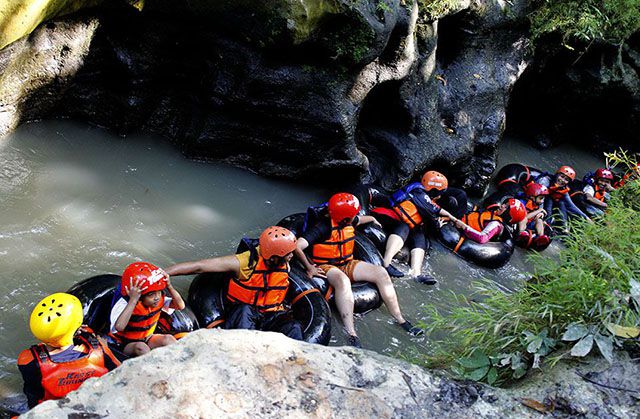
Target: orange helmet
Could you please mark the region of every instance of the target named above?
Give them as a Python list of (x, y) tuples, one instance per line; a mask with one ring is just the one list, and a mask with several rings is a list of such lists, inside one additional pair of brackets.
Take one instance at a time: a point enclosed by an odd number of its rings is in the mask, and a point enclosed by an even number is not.
[(349, 193), (337, 193), (331, 197), (328, 203), (328, 209), (330, 217), (335, 223), (339, 223), (345, 219), (349, 218), (350, 219), (356, 216), (360, 210), (360, 204), (357, 197)]
[(289, 230), (285, 228), (277, 226), (271, 226), (264, 230), (259, 237), (260, 253), (263, 258), (268, 259), (274, 256), (283, 257), (292, 252), (296, 249), (297, 240), (294, 234)]
[(155, 291), (161, 291), (167, 288), (167, 280), (169, 276), (164, 270), (150, 263), (144, 262), (135, 262), (126, 267), (122, 275), (122, 283), (120, 289), (122, 295), (127, 296), (125, 288), (131, 288), (133, 282), (137, 281), (145, 294)]
[(434, 189), (441, 191), (447, 190), (448, 186), (448, 180), (444, 175), (439, 172), (435, 171), (428, 171), (422, 176), (421, 183), (426, 190), (430, 191)]
[(510, 198), (507, 202), (508, 209), (504, 213), (507, 214), (511, 224), (515, 224), (525, 219), (527, 215), (527, 211), (523, 203), (519, 199)]
[(567, 176), (571, 181), (575, 180), (576, 174), (575, 170), (572, 167), (564, 165), (566, 166), (562, 166), (557, 170), (556, 174), (563, 174)]

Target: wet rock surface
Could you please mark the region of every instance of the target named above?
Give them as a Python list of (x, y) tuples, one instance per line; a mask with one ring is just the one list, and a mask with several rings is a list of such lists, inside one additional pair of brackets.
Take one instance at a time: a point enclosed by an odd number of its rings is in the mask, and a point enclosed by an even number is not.
[[(3, 76), (0, 88), (17, 92), (0, 99), (0, 133), (5, 135), (20, 123), (41, 118), (64, 117), (85, 120), (125, 134), (142, 131), (163, 135), (189, 156), (202, 159), (220, 159), (271, 176), (313, 179), (340, 184), (365, 180), (392, 188), (414, 177), (428, 167), (436, 167), (456, 175), (458, 183), (477, 184), (470, 174), (480, 168), (483, 175), (492, 168), (496, 144), (502, 135), (507, 94), (526, 62), (521, 44), (524, 33), (517, 25), (509, 29), (507, 23), (522, 20), (525, 1), (499, 7), (491, 1), (460, 1), (455, 14), (432, 24), (420, 20), (417, 2), (388, 0), (383, 8), (378, 1), (279, 1), (267, 7), (261, 2), (193, 2), (188, 5), (169, 5), (160, 1), (147, 1), (142, 13), (130, 7), (88, 10), (42, 25), (30, 35), (0, 51)], [(53, 65), (37, 60), (28, 66), (17, 65), (27, 57), (46, 57)], [(92, 29), (79, 33), (78, 25), (84, 24)]]
[[(241, 417), (406, 417), (413, 418), (443, 416), (456, 418), (475, 417), (540, 417), (540, 412), (522, 404), (526, 400), (534, 400), (558, 417), (635, 418), (638, 412), (639, 365), (627, 357), (620, 357), (611, 369), (600, 360), (586, 362), (578, 367), (560, 366), (548, 374), (539, 374), (516, 388), (505, 390), (491, 388), (475, 383), (459, 383), (411, 364), (366, 351), (345, 347), (325, 347), (293, 341), (279, 334), (246, 331), (202, 330), (191, 334), (173, 346), (154, 350), (148, 355), (126, 362), (118, 369), (102, 378), (89, 380), (78, 390), (62, 400), (46, 402), (29, 412), (25, 417), (137, 417), (153, 411), (153, 416), (178, 418), (234, 416)], [(602, 387), (603, 383), (611, 387), (625, 387), (629, 391)], [(591, 380), (582, 379), (575, 371)]]

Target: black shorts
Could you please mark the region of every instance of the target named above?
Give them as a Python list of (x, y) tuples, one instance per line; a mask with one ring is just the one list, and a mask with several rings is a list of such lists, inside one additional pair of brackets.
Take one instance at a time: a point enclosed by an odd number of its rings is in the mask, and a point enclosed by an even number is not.
[(424, 250), (428, 249), (423, 226), (421, 225), (411, 229), (407, 224), (402, 221), (383, 215), (376, 214), (376, 219), (382, 224), (384, 231), (388, 234), (394, 234), (399, 236), (410, 249), (420, 248)]

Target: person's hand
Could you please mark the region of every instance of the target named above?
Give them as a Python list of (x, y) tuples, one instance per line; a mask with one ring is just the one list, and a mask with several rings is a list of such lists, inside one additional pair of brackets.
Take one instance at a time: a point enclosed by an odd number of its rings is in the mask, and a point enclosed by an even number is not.
[(147, 288), (148, 287), (141, 287), (142, 281), (138, 279), (135, 279), (131, 284), (130, 288), (125, 286), (125, 294), (126, 294), (133, 300), (138, 300), (142, 294)]
[(545, 217), (545, 213), (544, 210), (541, 210), (534, 218), (534, 220), (543, 219)]
[(171, 282), (170, 275), (166, 274), (165, 279), (167, 286), (167, 288), (172, 288), (172, 284)]
[(312, 278), (315, 276), (325, 277), (326, 276), (324, 271), (320, 268), (315, 265), (310, 266), (306, 271), (308, 278)]
[(381, 229), (383, 229), (383, 227), (381, 223), (376, 219), (374, 217), (372, 224)]

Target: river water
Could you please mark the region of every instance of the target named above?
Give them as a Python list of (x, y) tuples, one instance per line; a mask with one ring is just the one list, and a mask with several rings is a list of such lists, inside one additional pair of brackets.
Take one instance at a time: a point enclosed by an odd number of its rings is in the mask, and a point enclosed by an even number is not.
[[(0, 185), (2, 222), (0, 232), (0, 399), (21, 392), (21, 378), (15, 365), (18, 352), (36, 342), (29, 332), (28, 319), (34, 304), (48, 294), (63, 291), (84, 278), (101, 273), (119, 273), (133, 260), (145, 260), (161, 265), (231, 253), (242, 236), (256, 237), (263, 228), (292, 213), (304, 211), (307, 206), (327, 199), (329, 191), (260, 177), (223, 164), (197, 162), (185, 159), (178, 151), (158, 138), (143, 136), (118, 137), (98, 128), (61, 121), (48, 121), (21, 126), (11, 137), (0, 143)], [(509, 264), (498, 270), (482, 269), (464, 261), (434, 242), (426, 269), (440, 281), (437, 286), (424, 286), (404, 277), (395, 281), (403, 312), (410, 320), (429, 322), (423, 310), (425, 303), (445, 307), (451, 302), (450, 291), (468, 293), (471, 281), (485, 277), (511, 288), (530, 271), (525, 252), (517, 249)], [(603, 164), (603, 159), (568, 146), (540, 153), (513, 139), (506, 139), (501, 147), (499, 165), (517, 161), (545, 170), (553, 170), (561, 164), (573, 164), (580, 175)], [(395, 325), (384, 307), (357, 318), (356, 325), (365, 348), (396, 356), (407, 347), (429, 350), (427, 338), (411, 338)], [(345, 344), (340, 324), (334, 319), (332, 345)], [(191, 277), (176, 277), (174, 283), (185, 297)], [(558, 252), (555, 244), (546, 251)]]

